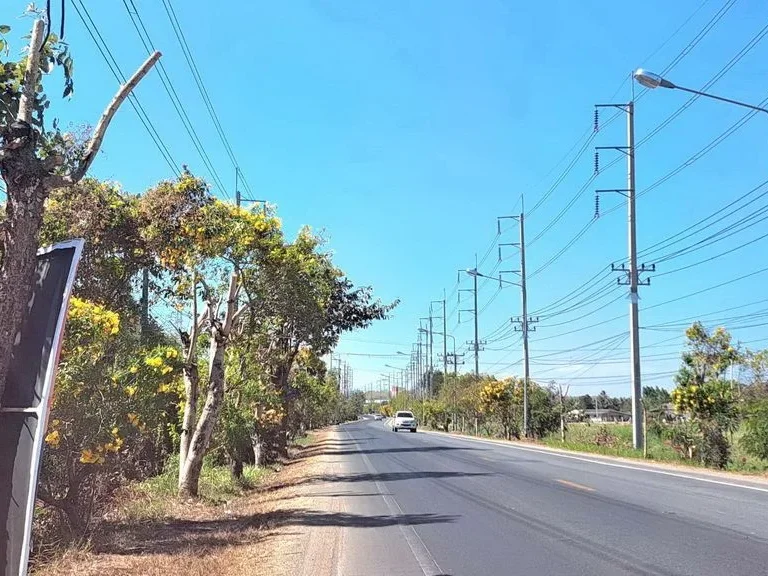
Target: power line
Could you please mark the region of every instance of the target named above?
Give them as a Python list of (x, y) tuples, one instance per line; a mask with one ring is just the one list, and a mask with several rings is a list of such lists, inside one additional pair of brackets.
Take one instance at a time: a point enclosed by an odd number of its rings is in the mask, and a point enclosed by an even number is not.
[(173, 30), (195, 82), (221, 141), (234, 167), (238, 170), (244, 185), (251, 196), (252, 194), (250, 187), (237, 161), (232, 148), (222, 126), (200, 73), (188, 44), (182, 28), (179, 22), (172, 4), (170, 0), (162, 0), (167, 15), (171, 23)]
[[(714, 219), (721, 220), (748, 206), (768, 194), (768, 190), (764, 192), (743, 206), (724, 214), (723, 213), (749, 196), (764, 187), (768, 182), (768, 180), (754, 187), (746, 193), (721, 208), (717, 209), (709, 215), (680, 231), (648, 247), (639, 254), (641, 258), (647, 258), (652, 255), (681, 241), (695, 235), (705, 229), (715, 225), (716, 221), (681, 237), (685, 233), (690, 231), (708, 221)], [(669, 241), (678, 238), (673, 242)]]
[[(120, 84), (124, 84), (127, 80), (89, 13), (82, 0), (74, 0), (73, 5), (80, 19), (112, 73)], [(179, 173), (177, 164), (148, 116), (136, 94), (132, 92), (127, 99), (166, 162), (177, 177)]]
[[(768, 32), (768, 26), (766, 26), (727, 64), (705, 85), (704, 90), (716, 82), (759, 43)], [(566, 207), (532, 240), (531, 244), (538, 240), (556, 224), (583, 194), (595, 178), (595, 173), (590, 178), (574, 196)], [(694, 96), (644, 138), (637, 143), (635, 148), (640, 147), (667, 126), (689, 106), (699, 96)], [(531, 277), (541, 272), (552, 264), (580, 239), (594, 223), (594, 219), (586, 224), (569, 243), (549, 260), (546, 264), (535, 271)], [(642, 192), (638, 193), (638, 197), (651, 190), (691, 164), (699, 158), (692, 158), (674, 171), (658, 181)], [(724, 13), (719, 11), (710, 23), (715, 22), (711, 25), (702, 33), (695, 40), (694, 46), (701, 40), (730, 8), (735, 0), (730, 0)], [(690, 50), (683, 52), (678, 59), (664, 69), (664, 73), (672, 69)], [(619, 156), (601, 170), (603, 172), (623, 159)], [(620, 203), (602, 214), (606, 215), (622, 206)], [(710, 149), (702, 151), (702, 155), (718, 145), (720, 141), (715, 141)], [(641, 94), (636, 100), (640, 100)]]
[[(159, 63), (159, 76), (166, 92), (184, 127), (198, 153), (216, 185), (224, 195), (229, 196), (207, 152), (194, 127), (194, 123), (190, 119), (174, 86), (170, 79), (161, 59)], [(133, 0), (122, 0), (134, 27), (144, 47), (151, 54), (155, 48), (147, 29)]]

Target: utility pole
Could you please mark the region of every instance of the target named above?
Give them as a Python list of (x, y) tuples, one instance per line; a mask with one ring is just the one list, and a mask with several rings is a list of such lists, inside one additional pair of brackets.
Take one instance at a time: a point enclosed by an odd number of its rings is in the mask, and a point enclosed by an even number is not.
[(421, 388), (422, 373), (421, 369), (422, 365), (421, 343), (422, 333), (419, 329), (417, 340), (417, 360), (416, 379), (414, 393), (415, 396), (419, 395)]
[(447, 330), (446, 301), (446, 294), (444, 288), (444, 297), (442, 301), (443, 319), (443, 378), (444, 384), (447, 379), (447, 337), (448, 339)]
[(427, 384), (427, 397), (431, 397), (432, 392), (433, 378), (434, 369), (433, 364), (433, 320), (431, 308), (430, 304), (429, 327), (429, 372), (429, 378)]
[(525, 230), (524, 201), (522, 205), (523, 210), (518, 216), (503, 216), (497, 218), (498, 233), (501, 234), (501, 219), (512, 219), (517, 221), (519, 225), (519, 241), (515, 243), (499, 243), (499, 260), (501, 260), (502, 246), (514, 246), (518, 248), (520, 253), (520, 269), (503, 271), (499, 273), (500, 286), (502, 281), (501, 275), (505, 273), (514, 273), (519, 275), (520, 283), (515, 283), (521, 288), (521, 308), (522, 315), (518, 318), (513, 318), (511, 322), (520, 324), (520, 331), (522, 332), (524, 373), (523, 380), (523, 431), (525, 436), (529, 436), (529, 418), (530, 414), (529, 401), (530, 368), (529, 355), (529, 334), (536, 329), (531, 324), (538, 322), (538, 318), (533, 318), (528, 315), (526, 262), (525, 245)]
[(519, 217), (520, 240), (521, 270), (520, 274), (521, 278), (522, 320), (523, 345), (524, 367), (523, 398), (523, 424), (524, 436), (528, 438), (529, 432), (529, 408), (528, 393), (530, 373), (528, 336), (529, 330), (529, 322), (527, 304), (526, 270), (525, 249), (524, 222), (524, 214), (522, 211)]
[(241, 207), (242, 201), (245, 200), (250, 202), (261, 203), (262, 205), (262, 211), (264, 216), (268, 215), (267, 214), (267, 202), (266, 200), (247, 198), (243, 198), (239, 188), (240, 171), (239, 166), (235, 166), (235, 193), (236, 205), (238, 208)]
[(477, 262), (475, 268), (470, 270), (459, 270), (459, 273), (464, 272), (473, 277), (473, 289), (460, 289), (459, 292), (468, 291), (473, 293), (473, 310), (459, 310), (459, 319), (460, 321), (461, 312), (471, 312), (474, 317), (474, 342), (468, 342), (468, 344), (472, 344), (475, 360), (475, 377), (479, 380), (479, 354), (480, 348), (478, 322), (478, 298), (477, 277), (478, 279)]
[[(453, 374), (455, 378), (457, 375), (457, 368), (459, 364), (464, 364), (464, 353), (459, 354), (455, 353), (448, 353), (448, 356), (452, 359), (450, 360), (453, 365)], [(461, 358), (461, 361), (458, 359)]]
[[(609, 192), (622, 194), (627, 198), (628, 220), (628, 247), (629, 267), (612, 265), (612, 270), (621, 272), (624, 277), (617, 278), (618, 285), (629, 285), (630, 317), (631, 387), (633, 443), (635, 449), (642, 449), (644, 443), (641, 371), (639, 335), (639, 299), (638, 286), (643, 285), (650, 285), (650, 279), (640, 280), (640, 273), (655, 271), (655, 264), (638, 266), (637, 259), (635, 163), (634, 125), (634, 101), (624, 104), (597, 104), (596, 108), (610, 107), (617, 108), (625, 112), (627, 116), (627, 146), (606, 146), (596, 147), (596, 151), (603, 149), (619, 150), (627, 156), (627, 189), (604, 189), (596, 190), (596, 204), (595, 217), (599, 217), (599, 194)], [(599, 173), (599, 152), (595, 153), (595, 174)], [(598, 131), (598, 111), (595, 110), (595, 131)]]
[(474, 268), (473, 281), (474, 285), (473, 289), (474, 301), (474, 345), (475, 367), (475, 375), (478, 380), (479, 378), (479, 343), (478, 320), (478, 299), (477, 276), (477, 267)]

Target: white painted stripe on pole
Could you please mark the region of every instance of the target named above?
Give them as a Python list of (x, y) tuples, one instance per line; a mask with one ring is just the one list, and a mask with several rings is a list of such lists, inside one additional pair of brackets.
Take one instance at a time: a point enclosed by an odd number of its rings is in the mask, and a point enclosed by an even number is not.
[(751, 485), (710, 478), (639, 466), (615, 462), (609, 462), (576, 455), (566, 454), (555, 451), (520, 446), (490, 439), (484, 439), (449, 435), (444, 433), (432, 431), (423, 431), (429, 434), (444, 436), (457, 440), (490, 444), (506, 448), (542, 454), (568, 459), (576, 460), (599, 465), (645, 472), (708, 483), (768, 493), (768, 487), (765, 488)]
[[(398, 518), (398, 525), (409, 547), (425, 576), (439, 576), (442, 571), (434, 558), (414, 528), (414, 527), (404, 522), (404, 512), (394, 497), (389, 494), (375, 477), (376, 471), (366, 454), (361, 451), (359, 453), (363, 460), (368, 471), (372, 476), (377, 489), (380, 495), (383, 499), (392, 516)], [(354, 442), (356, 449), (360, 450), (360, 447), (345, 426), (344, 430), (350, 440)]]

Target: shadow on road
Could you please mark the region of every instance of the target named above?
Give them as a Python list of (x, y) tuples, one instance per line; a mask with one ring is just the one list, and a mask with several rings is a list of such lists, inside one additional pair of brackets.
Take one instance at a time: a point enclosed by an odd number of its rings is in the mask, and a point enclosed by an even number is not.
[(297, 509), (216, 520), (194, 520), (156, 521), (137, 524), (114, 523), (104, 526), (105, 543), (96, 546), (95, 552), (99, 554), (133, 555), (152, 554), (171, 554), (182, 553), (202, 556), (213, 548), (249, 544), (264, 537), (262, 530), (272, 530), (287, 526), (323, 526), (369, 528), (378, 528), (402, 524), (413, 526), (454, 522), (459, 517), (451, 515), (432, 514), (376, 515), (368, 516), (342, 512), (328, 512), (306, 509)]
[(265, 488), (262, 492), (272, 492), (290, 486), (297, 486), (307, 484), (332, 483), (332, 484), (343, 483), (374, 482), (387, 482), (423, 479), (437, 479), (491, 476), (495, 474), (488, 472), (466, 472), (444, 471), (415, 471), (412, 472), (353, 473), (349, 474), (325, 474), (305, 477), (292, 482), (275, 484)]
[(410, 448), (404, 447), (390, 448), (372, 449), (342, 450), (326, 451), (325, 454), (330, 455), (344, 455), (367, 454), (402, 453), (436, 452), (451, 451), (487, 451), (487, 449), (467, 447), (433, 446), (419, 446)]

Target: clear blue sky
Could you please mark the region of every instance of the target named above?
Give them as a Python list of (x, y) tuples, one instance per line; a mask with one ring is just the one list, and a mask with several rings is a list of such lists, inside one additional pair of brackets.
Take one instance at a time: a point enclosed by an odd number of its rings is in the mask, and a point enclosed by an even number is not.
[[(518, 268), (511, 248), (498, 267), (495, 243), (516, 241), (517, 228), (506, 220), (502, 237), (496, 237), (496, 217), (520, 212), (523, 194), (527, 211), (534, 207), (575, 158), (572, 169), (527, 220), (530, 310), (535, 314), (626, 255), (626, 213), (618, 194), (601, 198), (602, 216), (556, 262), (532, 276), (594, 217), (594, 189), (626, 187), (624, 159), (587, 184), (593, 170), (593, 147), (625, 144), (625, 119), (608, 124), (589, 142), (594, 103), (627, 101), (631, 98), (630, 71), (641, 65), (658, 72), (675, 63), (667, 76), (678, 84), (700, 89), (768, 24), (768, 4), (748, 1), (650, 0), (640, 3), (545, 1), (533, 3), (490, 1), (351, 2), (336, 0), (222, 3), (176, 0), (174, 5), (222, 125), (254, 195), (276, 204), (288, 232), (307, 224), (326, 231), (338, 263), (356, 283), (373, 285), (382, 300), (402, 299), (392, 319), (344, 338), (338, 350), (353, 368), (356, 388), (376, 381), (387, 365), (405, 365), (394, 353), (410, 351), (420, 317), (427, 316), (430, 302), (448, 292), (449, 329), (463, 350), (473, 331), (469, 314), (458, 323), (456, 292), (457, 268), (469, 268), (491, 248), (480, 272)], [(643, 368), (648, 383), (670, 386), (682, 340), (682, 327), (659, 331), (657, 324), (749, 315), (729, 322), (737, 339), (767, 345), (760, 314), (767, 310), (764, 273), (669, 304), (663, 303), (765, 268), (766, 239), (714, 260), (654, 279), (641, 292)], [(709, 216), (766, 179), (768, 115), (759, 114), (700, 159), (638, 198), (638, 241), (640, 251)], [(576, 391), (629, 395), (628, 342), (617, 335), (628, 330), (627, 305), (612, 275), (586, 292), (595, 302), (542, 320), (531, 340), (532, 377), (570, 381)], [(699, 99), (637, 150), (637, 188), (640, 193), (691, 157), (740, 119), (745, 110)], [(194, 84), (160, 1), (134, 0), (168, 72), (229, 194), (235, 173)], [(119, 112), (93, 174), (118, 180), (128, 191), (139, 192), (171, 173), (131, 108)], [(63, 122), (95, 122), (117, 85), (72, 7), (67, 14), (67, 35), (76, 63), (76, 97), (54, 108)], [(155, 72), (138, 88), (139, 99), (176, 160), (209, 177)], [(147, 56), (121, 2), (88, 2), (89, 11), (126, 75)], [(759, 104), (768, 95), (768, 40), (761, 40), (709, 89), (715, 93)], [(484, 339), (520, 313), (519, 292), (512, 286), (495, 295), (498, 282), (481, 283), (479, 324)], [(636, 130), (638, 143), (689, 99), (685, 93), (663, 90), (645, 94), (636, 87)], [(765, 224), (759, 223), (696, 251), (659, 264), (658, 272), (669, 271), (727, 251), (764, 234)], [(520, 373), (521, 346), (515, 337), (489, 342), (481, 357), (481, 370), (501, 375)], [(707, 220), (712, 226), (647, 258), (647, 263), (702, 239), (767, 205), (767, 199), (758, 199), (735, 215)], [(10, 22), (26, 3), (15, 0), (3, 6), (3, 19)], [(544, 235), (532, 242), (585, 187), (583, 192)], [(601, 166), (607, 166), (620, 152), (602, 151)], [(600, 120), (605, 125), (613, 112), (604, 110)], [(701, 35), (720, 10), (722, 17)]]

